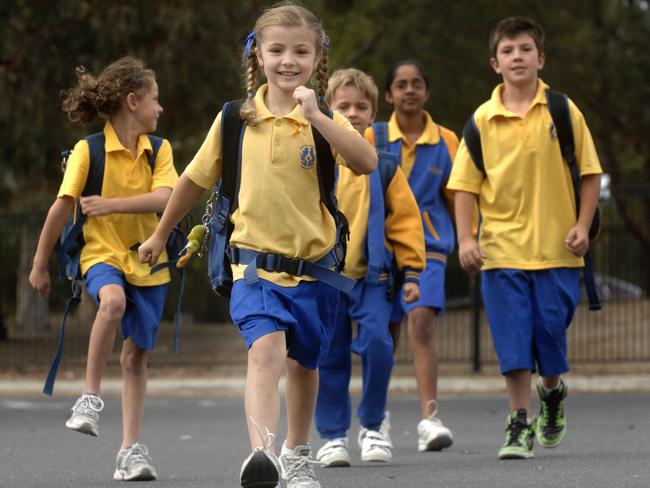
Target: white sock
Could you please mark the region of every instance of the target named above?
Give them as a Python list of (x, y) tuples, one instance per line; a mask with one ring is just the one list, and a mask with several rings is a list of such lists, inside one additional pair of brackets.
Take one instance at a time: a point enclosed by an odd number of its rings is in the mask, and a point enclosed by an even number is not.
[(540, 386), (545, 396), (551, 392), (559, 387), (562, 381), (562, 380), (561, 376), (557, 383), (554, 387), (549, 389), (550, 388), (545, 387), (540, 378), (538, 381)]
[(281, 456), (295, 456), (295, 451), (294, 449), (290, 449), (286, 447), (286, 442), (287, 441), (283, 442), (281, 450)]

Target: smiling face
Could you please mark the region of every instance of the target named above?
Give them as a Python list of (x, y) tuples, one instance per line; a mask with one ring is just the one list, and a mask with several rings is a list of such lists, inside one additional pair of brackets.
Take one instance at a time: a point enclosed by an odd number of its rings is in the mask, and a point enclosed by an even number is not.
[(296, 27), (268, 26), (261, 34), (261, 45), (256, 51), (259, 65), (263, 70), (270, 86), (292, 94), (299, 85), (305, 85), (310, 79), (316, 63), (317, 52), (314, 32), (306, 27)]
[(496, 48), (496, 57), (491, 58), (490, 63), (495, 72), (503, 76), (504, 82), (518, 86), (524, 86), (537, 81), (538, 71), (542, 69), (544, 65), (544, 55), (540, 53), (532, 36), (526, 33), (522, 33), (512, 38), (504, 37), (499, 42)]
[(142, 132), (154, 132), (156, 129), (159, 116), (163, 109), (158, 100), (159, 93), (159, 89), (155, 80), (152, 80), (150, 89), (143, 94), (134, 96), (134, 117), (142, 128)]
[(339, 112), (347, 118), (355, 129), (363, 136), (366, 129), (373, 121), (373, 107), (371, 102), (357, 87), (350, 85), (344, 85), (337, 89), (332, 98), (331, 103), (331, 109)]
[(423, 111), (424, 106), (428, 99), (429, 95), (426, 81), (416, 66), (411, 64), (405, 64), (398, 68), (389, 89), (386, 93), (386, 101), (393, 106), (395, 112), (412, 115)]

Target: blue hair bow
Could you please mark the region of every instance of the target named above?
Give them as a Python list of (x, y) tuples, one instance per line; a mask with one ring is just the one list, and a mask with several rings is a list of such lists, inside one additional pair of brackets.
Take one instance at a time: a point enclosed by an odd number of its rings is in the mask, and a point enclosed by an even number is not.
[(254, 41), (256, 40), (255, 31), (251, 31), (246, 38), (245, 45), (245, 57), (248, 58), (250, 50)]

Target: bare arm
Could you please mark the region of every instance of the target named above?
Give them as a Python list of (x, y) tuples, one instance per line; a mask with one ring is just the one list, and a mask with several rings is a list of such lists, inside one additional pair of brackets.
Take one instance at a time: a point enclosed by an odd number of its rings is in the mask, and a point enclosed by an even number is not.
[(459, 248), (459, 258), (462, 268), (469, 274), (474, 274), (479, 271), (483, 264), (483, 260), (487, 257), (480, 248), (472, 230), (472, 226), (474, 211), (476, 203), (476, 195), (468, 192), (456, 191), (454, 196), (456, 220)]
[(591, 174), (582, 176), (581, 185), (580, 212), (575, 226), (571, 228), (565, 240), (565, 247), (576, 256), (584, 256), (587, 252), (589, 248), (589, 231), (593, 217), (597, 208), (600, 191), (601, 174)]
[(139, 254), (141, 262), (145, 262), (154, 265), (157, 261), (164, 247), (168, 237), (173, 228), (189, 211), (199, 198), (205, 189), (200, 186), (195, 184), (190, 178), (183, 173), (176, 184), (172, 192), (161, 219), (153, 235), (139, 247)]
[(52, 251), (71, 212), (74, 207), (74, 201), (70, 196), (65, 196), (56, 199), (49, 210), (42, 229), (33, 261), (33, 265), (29, 277), (29, 281), (33, 288), (39, 292), (42, 296), (49, 296), (51, 285), (47, 265)]
[(81, 198), (81, 204), (82, 210), (85, 215), (93, 217), (118, 213), (142, 213), (163, 212), (173, 190), (168, 187), (159, 187), (151, 192), (130, 197), (105, 198), (95, 195)]

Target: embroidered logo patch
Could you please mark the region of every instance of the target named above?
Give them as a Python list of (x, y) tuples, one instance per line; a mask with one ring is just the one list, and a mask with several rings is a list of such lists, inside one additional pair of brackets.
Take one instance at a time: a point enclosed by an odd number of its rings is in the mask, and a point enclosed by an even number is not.
[(316, 158), (315, 147), (311, 145), (303, 145), (300, 150), (300, 164), (303, 169), (309, 169), (313, 168), (316, 162)]
[(442, 173), (442, 169), (437, 166), (430, 166), (429, 169), (430, 172), (435, 175), (441, 175)]
[(555, 125), (552, 122), (549, 127), (550, 138), (552, 141), (558, 139), (557, 132)]

